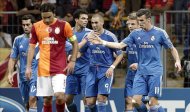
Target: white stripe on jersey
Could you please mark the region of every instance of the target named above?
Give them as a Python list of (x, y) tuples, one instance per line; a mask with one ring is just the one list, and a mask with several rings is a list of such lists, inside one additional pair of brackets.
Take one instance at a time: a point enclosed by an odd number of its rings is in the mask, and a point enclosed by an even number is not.
[(118, 40), (116, 36), (115, 37), (115, 33), (114, 35), (113, 33), (109, 31), (104, 29), (105, 30), (105, 34), (111, 36), (113, 38), (114, 42), (118, 42)]

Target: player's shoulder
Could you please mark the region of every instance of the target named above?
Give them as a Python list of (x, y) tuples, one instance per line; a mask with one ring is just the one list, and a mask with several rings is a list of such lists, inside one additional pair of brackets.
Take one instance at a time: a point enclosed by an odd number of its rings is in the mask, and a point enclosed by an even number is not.
[(104, 34), (109, 36), (112, 37), (116, 37), (116, 35), (110, 31), (105, 29)]
[(163, 29), (155, 26), (154, 25), (153, 29), (158, 32), (161, 33), (167, 32)]
[(84, 31), (87, 32), (91, 32), (92, 30), (88, 28), (84, 28)]
[(17, 36), (16, 35), (15, 40), (20, 40), (24, 38), (25, 38), (25, 34), (22, 34)]
[(104, 34), (108, 37), (114, 40), (114, 41), (118, 41), (118, 40), (115, 34), (110, 31), (105, 29)]

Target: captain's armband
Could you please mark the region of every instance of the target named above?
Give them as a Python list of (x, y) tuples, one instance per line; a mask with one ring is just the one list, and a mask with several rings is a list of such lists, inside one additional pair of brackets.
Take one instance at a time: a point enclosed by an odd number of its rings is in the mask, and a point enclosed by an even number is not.
[(70, 40), (68, 41), (72, 42), (76, 40), (76, 35), (74, 35), (68, 39)]

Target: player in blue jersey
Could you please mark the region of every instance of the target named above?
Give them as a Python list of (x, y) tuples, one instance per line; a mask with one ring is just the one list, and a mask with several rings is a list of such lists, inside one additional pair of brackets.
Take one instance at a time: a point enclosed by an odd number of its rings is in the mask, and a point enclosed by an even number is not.
[[(124, 95), (125, 97), (125, 112), (133, 111), (132, 98), (133, 94), (132, 90), (133, 86), (133, 82), (136, 72), (137, 66), (138, 66), (137, 62), (138, 64), (137, 57), (137, 49), (135, 44), (130, 47), (126, 47), (127, 63), (127, 75), (125, 81)], [(135, 12), (129, 14), (128, 19), (126, 23), (130, 32), (131, 32), (135, 29), (139, 28), (139, 23), (138, 25), (137, 17)]]
[[(84, 51), (88, 49), (90, 52), (90, 65), (88, 74), (86, 78), (86, 91), (85, 93), (87, 105), (91, 112), (95, 112), (97, 111), (102, 112), (106, 112), (107, 102), (108, 97), (110, 93), (111, 88), (113, 79), (113, 73), (115, 68), (121, 60), (123, 56), (122, 51), (118, 49), (114, 49), (101, 45), (97, 45), (90, 43), (92, 42), (87, 41), (86, 37), (79, 46), (79, 47), (85, 44), (86, 46), (84, 50)], [(100, 37), (100, 38), (110, 42), (118, 42), (118, 41), (115, 35), (109, 31), (103, 28), (104, 20), (102, 16), (98, 14), (94, 14), (91, 19), (91, 23), (93, 30), (86, 36), (88, 37), (97, 38), (95, 37)], [(116, 59), (114, 58), (114, 54), (118, 55), (117, 56)], [(96, 102), (97, 100), (97, 104), (96, 106)]]
[(178, 72), (181, 71), (181, 66), (179, 57), (178, 53), (176, 49), (171, 42), (166, 32), (162, 29), (152, 25), (151, 20), (151, 12), (147, 9), (140, 9), (137, 13), (137, 18), (141, 29), (137, 29), (131, 32), (128, 37), (123, 40), (122, 42), (118, 43), (108, 42), (99, 38), (88, 38), (92, 43), (97, 44), (102, 44), (109, 47), (114, 48), (122, 48), (126, 46), (131, 46), (135, 43), (137, 47), (138, 61), (138, 65), (137, 72), (134, 79), (133, 92), (134, 96), (133, 97), (133, 102), (136, 108), (139, 112), (147, 112), (147, 108), (141, 100), (143, 95), (149, 94), (148, 95), (150, 98), (150, 108), (149, 112), (164, 112), (164, 109), (159, 105), (158, 100), (158, 99), (161, 95), (161, 88), (163, 72), (163, 67), (161, 63), (161, 52), (162, 46), (167, 49), (168, 48), (171, 52), (176, 62), (175, 61), (175, 66), (178, 70)]
[[(89, 66), (89, 53), (87, 52), (81, 52), (82, 55), (78, 58), (77, 59), (75, 64), (75, 68), (73, 74), (69, 74), (67, 77), (66, 84), (66, 101), (67, 107), (70, 112), (77, 112), (77, 107), (75, 103), (73, 101), (74, 96), (81, 93), (83, 97), (84, 105), (85, 103), (86, 105), (84, 96), (85, 90), (85, 88), (86, 76), (88, 72)], [(76, 11), (75, 11), (73, 15), (75, 22), (75, 27), (73, 27), (73, 33), (76, 35), (78, 42), (81, 42), (82, 40), (91, 30), (86, 28), (88, 21), (88, 13), (84, 10), (80, 9)]]
[[(26, 66), (27, 62), (27, 52), (29, 44), (29, 35), (31, 31), (32, 25), (35, 21), (34, 17), (31, 15), (24, 15), (21, 20), (22, 20), (22, 25), (24, 32), (24, 34), (17, 36), (14, 41), (13, 46), (10, 57), (8, 65), (8, 75), (9, 83), (12, 84), (13, 82), (13, 74), (14, 67), (18, 59), (19, 59), (20, 64), (19, 73), (19, 88), (27, 111), (32, 112), (36, 112), (37, 105), (36, 104), (37, 100), (36, 95), (36, 88), (37, 70), (38, 61), (34, 58), (32, 64), (32, 76), (30, 80), (29, 81), (25, 75)], [(35, 54), (37, 54), (38, 50), (38, 46), (35, 51)]]

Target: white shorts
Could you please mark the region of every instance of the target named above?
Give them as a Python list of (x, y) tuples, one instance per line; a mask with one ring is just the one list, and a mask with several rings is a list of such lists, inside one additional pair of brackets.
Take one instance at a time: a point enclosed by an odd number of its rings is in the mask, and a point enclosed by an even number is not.
[(64, 92), (65, 94), (66, 82), (66, 78), (67, 76), (63, 74), (57, 74), (53, 76), (51, 76), (37, 77), (37, 91), (36, 95), (39, 96), (54, 96), (54, 93), (60, 92)]

